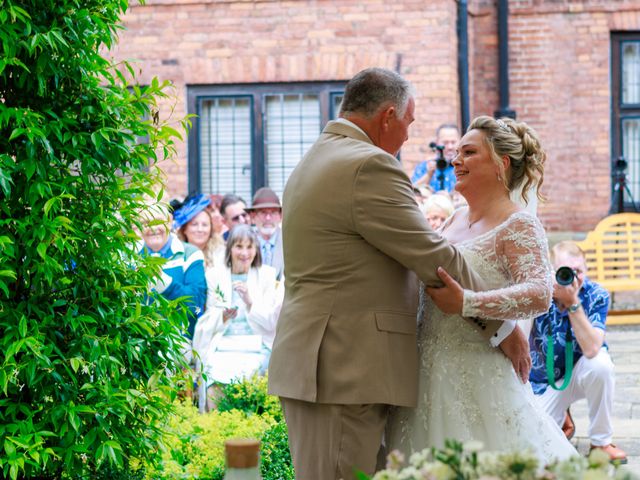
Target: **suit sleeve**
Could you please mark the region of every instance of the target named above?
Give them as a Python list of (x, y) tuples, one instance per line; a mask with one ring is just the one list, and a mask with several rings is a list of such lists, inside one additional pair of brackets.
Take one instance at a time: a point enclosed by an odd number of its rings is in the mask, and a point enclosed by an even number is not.
[[(369, 243), (417, 274), (424, 284), (430, 286), (443, 286), (436, 272), (437, 267), (441, 266), (462, 284), (463, 288), (475, 291), (486, 290), (485, 282), (468, 267), (461, 254), (444, 239), (432, 230), (416, 204), (409, 179), (393, 157), (380, 153), (365, 160), (358, 171), (354, 180), (352, 212), (353, 220), (356, 230)], [(489, 339), (501, 324), (497, 322), (489, 322), (481, 332)]]
[[(436, 272), (436, 267), (442, 266), (467, 289), (476, 291), (485, 289), (485, 284), (466, 264), (461, 254), (444, 239), (432, 230), (417, 205), (408, 179), (393, 157), (378, 155), (365, 160), (356, 177), (354, 188), (353, 216), (356, 229), (368, 242), (416, 273), (427, 286), (443, 286)], [(397, 164), (391, 164), (390, 159)]]

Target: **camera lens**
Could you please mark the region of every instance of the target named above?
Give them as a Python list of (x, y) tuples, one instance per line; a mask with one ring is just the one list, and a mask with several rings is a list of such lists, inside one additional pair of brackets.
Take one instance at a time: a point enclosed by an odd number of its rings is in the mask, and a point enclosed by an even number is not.
[(559, 268), (556, 272), (556, 281), (559, 285), (566, 286), (572, 284), (575, 277), (575, 273), (574, 270), (566, 266), (564, 266)]
[(436, 165), (437, 169), (442, 170), (446, 169), (448, 165), (448, 162), (444, 159), (439, 159), (436, 161)]

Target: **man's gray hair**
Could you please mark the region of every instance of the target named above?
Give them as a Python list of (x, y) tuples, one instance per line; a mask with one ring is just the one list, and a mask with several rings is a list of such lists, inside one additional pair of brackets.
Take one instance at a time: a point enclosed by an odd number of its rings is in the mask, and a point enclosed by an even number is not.
[(358, 114), (368, 118), (377, 113), (379, 109), (387, 104), (391, 104), (397, 107), (397, 118), (404, 117), (409, 100), (413, 94), (413, 90), (411, 84), (396, 72), (387, 69), (374, 67), (363, 70), (354, 76), (347, 84), (340, 111), (340, 116), (347, 116), (351, 114)]

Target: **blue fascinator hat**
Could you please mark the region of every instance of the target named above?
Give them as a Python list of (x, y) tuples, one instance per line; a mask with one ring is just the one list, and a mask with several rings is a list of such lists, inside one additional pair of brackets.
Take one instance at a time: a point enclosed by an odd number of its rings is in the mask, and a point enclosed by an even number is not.
[(210, 205), (211, 201), (209, 195), (199, 194), (189, 198), (183, 203), (181, 207), (174, 212), (174, 228), (177, 229), (181, 227), (193, 219), (197, 215)]

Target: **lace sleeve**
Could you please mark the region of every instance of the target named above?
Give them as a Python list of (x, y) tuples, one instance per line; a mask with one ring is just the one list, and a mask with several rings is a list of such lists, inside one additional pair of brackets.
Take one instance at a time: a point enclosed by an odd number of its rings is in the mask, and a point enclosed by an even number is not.
[(463, 315), (469, 317), (479, 317), (500, 320), (526, 320), (548, 311), (552, 296), (552, 277), (545, 232), (538, 219), (526, 213), (517, 213), (506, 226), (497, 233), (495, 241), (496, 262), (510, 275), (510, 285), (504, 288), (480, 292), (464, 291)]

